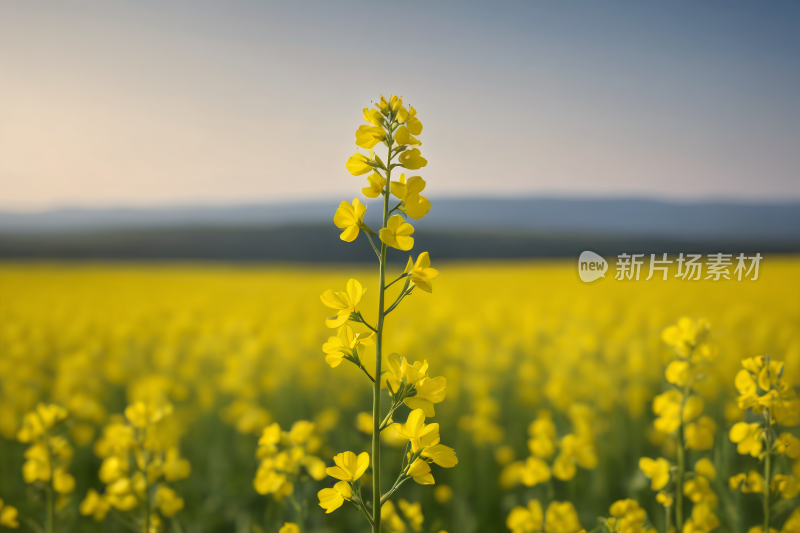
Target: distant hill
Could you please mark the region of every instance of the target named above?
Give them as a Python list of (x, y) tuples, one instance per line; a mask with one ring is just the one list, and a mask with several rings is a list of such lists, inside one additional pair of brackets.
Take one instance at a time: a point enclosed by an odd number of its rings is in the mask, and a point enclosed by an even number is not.
[[(531, 199), (435, 199), (431, 214), (413, 224), (419, 229), (416, 249), (436, 250), (439, 258), (497, 258), (574, 256), (586, 248), (608, 255), (624, 252), (666, 253), (691, 252), (800, 252), (800, 204), (671, 203), (630, 199), (608, 200), (576, 200), (539, 198)], [(371, 252), (368, 246), (341, 246), (332, 222), (336, 201), (213, 207), (187, 207), (132, 209), (62, 209), (39, 213), (0, 212), (0, 259), (119, 259), (256, 260), (314, 261), (323, 258), (333, 261), (369, 261)], [(378, 227), (379, 202), (370, 202), (367, 223)]]

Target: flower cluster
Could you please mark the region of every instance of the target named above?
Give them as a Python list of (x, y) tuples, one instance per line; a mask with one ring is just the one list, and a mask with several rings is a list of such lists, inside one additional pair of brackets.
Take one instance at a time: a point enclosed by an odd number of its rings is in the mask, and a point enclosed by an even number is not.
[(527, 507), (517, 506), (512, 508), (506, 519), (506, 526), (514, 533), (585, 533), (585, 530), (581, 527), (577, 513), (572, 503), (552, 501), (548, 506), (546, 512), (543, 512), (541, 503), (535, 499), (528, 502)]
[(126, 520), (147, 533), (161, 531), (163, 519), (175, 516), (184, 506), (184, 501), (169, 484), (189, 477), (192, 469), (188, 461), (181, 457), (176, 439), (170, 432), (172, 405), (168, 403), (154, 403), (136, 402), (125, 409), (124, 416), (112, 416), (94, 447), (96, 455), (102, 459), (98, 476), (104, 487), (102, 491), (90, 489), (80, 506), (80, 513), (101, 522), (112, 509), (130, 515)]
[(748, 358), (742, 361), (742, 369), (736, 374), (735, 385), (739, 395), (737, 399), (738, 407), (756, 417), (754, 422), (740, 421), (732, 426), (729, 432), (729, 439), (736, 444), (737, 453), (758, 458), (763, 463), (763, 475), (753, 468), (747, 474), (739, 473), (729, 478), (729, 487), (733, 490), (762, 495), (764, 524), (761, 531), (770, 531), (773, 500), (775, 495), (784, 500), (793, 500), (800, 492), (800, 465), (798, 461), (800, 454), (800, 440), (788, 431), (783, 431), (776, 437), (776, 426), (791, 427), (800, 424), (800, 402), (793, 386), (784, 379), (785, 364), (766, 355)]
[[(665, 379), (671, 388), (654, 398), (652, 406), (656, 417), (653, 426), (658, 435), (668, 443), (674, 443), (677, 459), (675, 467), (665, 458), (652, 459), (645, 457), (640, 459), (639, 465), (644, 474), (651, 479), (651, 488), (658, 492), (655, 499), (664, 506), (669, 528), (674, 512), (675, 524), (679, 530), (686, 533), (705, 533), (717, 528), (720, 523), (714, 513), (718, 498), (710, 489), (709, 478), (713, 481), (715, 472), (709, 459), (702, 459), (697, 462), (694, 473), (688, 472), (686, 465), (688, 450), (705, 451), (713, 448), (716, 424), (712, 418), (703, 414), (705, 403), (703, 397), (696, 392), (696, 388), (705, 376), (704, 369), (717, 356), (717, 349), (709, 340), (710, 324), (704, 318), (696, 321), (684, 316), (675, 324), (664, 329), (661, 337), (665, 344), (672, 348), (673, 357), (665, 369)], [(685, 516), (685, 498), (693, 502), (691, 517)]]
[[(515, 461), (505, 466), (500, 477), (500, 486), (510, 488), (520, 483), (529, 487), (548, 482), (552, 476), (562, 481), (569, 481), (577, 475), (577, 466), (589, 470), (595, 469), (598, 464), (595, 439), (595, 433), (593, 428), (594, 414), (592, 409), (582, 404), (572, 404), (568, 414), (574, 431), (557, 439), (557, 430), (550, 411), (546, 410), (539, 411), (538, 416), (528, 427), (528, 448), (531, 455), (524, 461)], [(551, 465), (546, 462), (556, 456)]]
[(295, 483), (302, 478), (303, 471), (313, 479), (319, 481), (325, 477), (325, 462), (313, 454), (318, 452), (322, 445), (322, 440), (314, 433), (315, 425), (308, 421), (296, 421), (288, 431), (282, 431), (277, 422), (267, 426), (258, 442), (257, 456), (260, 462), (253, 484), (256, 491), (263, 495), (271, 495), (277, 500), (293, 495)]
[(647, 527), (647, 514), (634, 499), (625, 499), (614, 502), (609, 509), (610, 517), (605, 520), (605, 524), (609, 532), (616, 533), (657, 533), (656, 529), (651, 527)]
[[(65, 409), (57, 405), (40, 403), (36, 406), (35, 410), (26, 414), (23, 420), (22, 426), (17, 435), (17, 440), (29, 445), (24, 455), (25, 459), (22, 469), (24, 481), (45, 492), (47, 502), (46, 527), (53, 529), (56, 513), (64, 508), (68, 500), (68, 495), (74, 491), (76, 482), (69, 470), (74, 451), (68, 440), (63, 434), (63, 421), (69, 416)], [(57, 502), (53, 497), (57, 495)]]
[[(401, 98), (393, 95), (387, 100), (383, 96), (373, 109), (365, 108), (362, 114), (366, 124), (356, 130), (356, 145), (369, 151), (368, 155), (357, 152), (347, 161), (346, 168), (354, 177), (367, 174), (363, 195), (371, 199), (382, 197), (382, 226), (376, 234), (364, 221), (368, 207), (357, 198), (350, 202), (342, 201), (334, 216), (334, 223), (341, 231), (340, 240), (353, 243), (363, 231), (379, 262), (378, 314), (373, 324), (368, 321), (358, 309), (366, 290), (355, 278), (349, 280), (344, 291), (327, 290), (320, 296), (322, 304), (338, 313), (326, 320), (326, 326), (337, 331), (322, 347), (326, 363), (335, 369), (345, 360), (359, 368), (373, 382), (373, 414), (363, 413), (356, 419), (359, 430), (372, 436), (372, 453), (343, 452), (333, 458), (336, 466), (327, 468), (326, 473), (338, 480), (333, 487), (318, 491), (319, 504), (328, 514), (350, 501), (378, 532), (381, 527), (382, 518), (391, 532), (405, 527), (389, 498), (409, 478), (422, 485), (435, 484), (430, 464), (451, 468), (458, 463), (454, 450), (440, 443), (439, 423), (426, 424), (425, 419), (435, 416), (435, 405), (442, 402), (446, 395), (446, 378), (428, 375), (428, 361), (412, 362), (394, 353), (385, 358), (388, 371), (382, 371), (385, 320), (416, 288), (429, 293), (433, 291), (432, 282), (439, 274), (431, 265), (429, 254), (423, 251), (415, 260), (410, 256), (403, 272), (392, 282), (386, 284), (387, 248), (407, 251), (413, 249), (415, 229), (406, 219), (421, 219), (431, 210), (430, 202), (423, 194), (428, 183), (421, 177), (401, 174), (396, 181), (391, 178), (392, 169), (418, 170), (428, 165), (419, 148), (422, 125), (413, 106), (406, 109)], [(381, 470), (380, 459), (381, 433), (389, 427), (394, 434), (390, 439), (408, 442), (398, 477), (390, 489), (382, 494), (380, 479)], [(421, 510), (401, 500), (401, 508), (415, 530), (419, 530), (422, 523)], [(372, 502), (362, 498), (361, 476), (372, 466)], [(395, 423), (393, 416), (402, 405), (412, 409), (404, 423)], [(385, 303), (388, 290), (397, 282), (403, 283), (392, 304)], [(381, 406), (382, 390), (387, 390), (391, 404), (384, 417)], [(385, 161), (372, 150), (381, 143), (388, 149)], [(361, 324), (365, 329), (356, 333), (350, 324)], [(371, 236), (377, 236), (381, 244), (377, 247)], [(391, 196), (398, 201), (390, 208)]]
[(19, 527), (18, 512), (16, 508), (10, 505), (6, 505), (1, 498), (0, 501), (0, 526), (12, 529), (15, 529)]

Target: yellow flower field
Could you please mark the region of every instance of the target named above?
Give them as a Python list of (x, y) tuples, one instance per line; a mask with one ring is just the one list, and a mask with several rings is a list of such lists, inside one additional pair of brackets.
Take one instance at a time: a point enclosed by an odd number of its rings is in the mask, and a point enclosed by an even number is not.
[[(61, 531), (120, 531), (135, 529), (125, 512), (146, 485), (159, 512), (147, 527), (152, 530), (195, 532), (359, 531), (364, 525), (352, 505), (326, 515), (316, 493), (331, 488), (326, 505), (339, 505), (354, 495), (323, 472), (344, 449), (355, 453), (336, 461), (339, 480), (372, 475), (355, 455), (370, 451), (372, 395), (361, 370), (352, 364), (330, 365), (322, 348), (330, 336), (321, 325), (330, 313), (318, 299), (329, 287), (340, 288), (353, 276), (367, 289), (359, 308), (368, 322), (377, 304), (376, 273), (363, 267), (148, 265), (6, 264), (0, 271), (0, 527), (51, 525)], [(428, 363), (432, 375), (446, 378), (446, 401), (436, 404), (434, 421), (441, 424), (441, 439), (458, 453), (457, 468), (433, 468), (434, 490), (415, 483), (403, 484), (383, 511), (385, 531), (503, 531), (564, 533), (601, 527), (619, 531), (666, 530), (664, 506), (678, 495), (662, 489), (679, 452), (664, 404), (694, 375), (692, 390), (701, 410), (685, 419), (684, 531), (747, 531), (763, 522), (758, 490), (763, 466), (745, 423), (743, 400), (742, 360), (765, 354), (786, 365), (772, 374), (776, 395), (790, 394), (800, 375), (800, 259), (766, 257), (757, 282), (615, 281), (612, 275), (591, 285), (580, 282), (574, 262), (438, 263), (432, 294), (416, 292), (404, 301), (403, 311), (387, 317), (386, 351)], [(791, 421), (781, 417), (768, 445), (775, 446), (771, 529), (798, 532), (796, 475), (800, 479)], [(695, 375), (676, 356), (676, 341), (663, 331), (683, 317), (708, 320), (704, 354)], [(384, 465), (400, 465), (410, 423), (383, 434), (387, 449)], [(285, 476), (276, 480), (274, 461), (292, 457)], [(402, 424), (412, 409), (402, 406), (391, 417)], [(390, 267), (391, 280), (403, 267)]]

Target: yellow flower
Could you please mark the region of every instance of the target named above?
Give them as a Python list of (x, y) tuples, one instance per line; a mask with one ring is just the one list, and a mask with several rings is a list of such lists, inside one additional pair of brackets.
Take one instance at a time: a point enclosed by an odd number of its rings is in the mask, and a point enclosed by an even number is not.
[(671, 507), (673, 503), (673, 499), (671, 495), (663, 491), (659, 491), (656, 496), (656, 501), (665, 507)]
[(421, 456), (430, 460), (436, 464), (444, 468), (453, 468), (458, 462), (454, 449), (451, 448), (442, 444), (436, 444), (427, 447), (422, 451)]
[(129, 494), (109, 494), (107, 497), (109, 504), (116, 509), (122, 511), (129, 511), (137, 507), (139, 503), (136, 497), (132, 494), (128, 493)]
[[(680, 357), (687, 357), (695, 351), (702, 343), (710, 328), (709, 324), (706, 320), (702, 319), (695, 321), (687, 317), (682, 317), (677, 324), (666, 328), (662, 333), (662, 339), (667, 345), (672, 346)], [(704, 350), (700, 350), (708, 359), (711, 354)]]
[(380, 230), (379, 235), (382, 242), (391, 247), (405, 251), (410, 250), (413, 246), (414, 242), (414, 238), (410, 236), (414, 233), (414, 228), (409, 223), (405, 222), (400, 215), (394, 215), (388, 220), (387, 227)]
[(549, 411), (545, 410), (540, 410), (535, 420), (529, 425), (528, 432), (531, 437), (528, 442), (529, 449), (532, 455), (541, 458), (550, 458), (555, 452), (555, 446), (556, 428)]
[(548, 533), (575, 533), (582, 529), (578, 517), (576, 510), (571, 502), (552, 502), (548, 507), (545, 516), (545, 525), (544, 530)]
[(330, 318), (326, 320), (326, 326), (332, 329), (338, 328), (343, 325), (349, 320), (351, 313), (355, 312), (357, 306), (366, 290), (362, 288), (361, 284), (356, 279), (350, 279), (347, 284), (347, 291), (337, 291), (327, 290), (321, 296), (321, 300), (324, 305), (330, 308), (339, 310), (338, 316)]
[(698, 475), (686, 481), (683, 486), (683, 492), (693, 503), (698, 503), (709, 498), (709, 497), (714, 498), (716, 497), (710, 487), (710, 484), (708, 479), (701, 475)]
[(45, 445), (41, 444), (36, 444), (25, 451), (24, 456), (26, 460), (23, 466), (23, 477), (26, 483), (33, 483), (37, 481), (41, 481), (46, 482), (51, 480), (51, 470), (49, 453)]
[(398, 503), (399, 506), (414, 531), (421, 531), (424, 519), (420, 502), (411, 503), (401, 498)]
[(39, 403), (34, 411), (25, 415), (23, 422), (23, 426), (17, 434), (17, 438), (20, 442), (29, 443), (35, 439), (44, 435), (46, 431), (55, 426), (59, 421), (64, 420), (67, 416), (67, 411), (58, 405)]
[(411, 409), (421, 409), (427, 418), (435, 416), (434, 404), (442, 402), (445, 398), (446, 394), (446, 378), (442, 376), (432, 378), (427, 376), (418, 380), (415, 385), (416, 395), (404, 399), (404, 403)]
[(421, 458), (417, 458), (410, 466), (408, 469), (408, 475), (413, 477), (414, 481), (421, 485), (429, 485), (435, 483), (429, 464)]
[(410, 170), (416, 170), (425, 167), (427, 164), (427, 160), (421, 156), (420, 149), (415, 148), (402, 152), (398, 157), (399, 165)]
[(759, 423), (755, 423), (749, 424), (745, 422), (737, 422), (731, 429), (729, 433), (729, 437), (732, 442), (737, 444), (737, 452), (743, 455), (749, 454), (754, 457), (758, 457), (761, 454), (763, 446), (762, 439), (763, 430)]
[(181, 480), (189, 477), (191, 473), (191, 466), (188, 460), (181, 457), (178, 449), (173, 447), (167, 450), (164, 462), (163, 469), (164, 476), (166, 480), (171, 482)]
[(561, 452), (554, 462), (552, 470), (554, 476), (563, 481), (570, 480), (576, 475), (577, 469), (576, 464), (587, 469), (592, 469), (596, 468), (598, 460), (594, 443), (591, 439), (573, 434), (568, 434), (561, 439), (560, 446)]
[(300, 533), (300, 529), (298, 525), (294, 523), (286, 522), (281, 528), (278, 532), (279, 533)]
[(680, 387), (684, 386), (688, 379), (690, 366), (688, 362), (679, 360), (670, 362), (665, 372), (666, 380), (670, 383)]
[(334, 456), (334, 461), (337, 466), (327, 468), (326, 472), (330, 476), (343, 481), (352, 482), (357, 481), (364, 473), (368, 467), (371, 459), (366, 451), (356, 456), (354, 452), (347, 451)]
[(421, 362), (415, 362), (412, 366), (405, 358), (401, 358), (398, 354), (394, 353), (388, 357), (389, 372), (384, 375), (387, 383), (396, 393), (402, 385), (413, 385), (416, 395), (404, 398), (404, 403), (413, 410), (421, 409), (426, 417), (431, 417), (435, 416), (434, 404), (442, 402), (445, 398), (446, 392), (446, 377), (427, 377), (428, 366), (427, 361)]
[(19, 527), (18, 516), (18, 512), (16, 508), (9, 505), (5, 505), (2, 499), (0, 499), (0, 525), (5, 527), (14, 529)]
[(352, 204), (342, 201), (334, 216), (334, 222), (337, 227), (343, 230), (339, 238), (346, 242), (351, 242), (355, 240), (359, 234), (360, 228), (364, 227), (363, 220), (367, 207), (354, 197)]
[(391, 193), (399, 199), (402, 200), (406, 198), (409, 194), (419, 194), (426, 188), (426, 182), (419, 176), (412, 176), (406, 182), (405, 174), (401, 173), (399, 180), (391, 182)]
[(543, 531), (544, 514), (539, 500), (530, 500), (527, 507), (519, 506), (512, 508), (506, 520), (506, 526), (513, 533), (538, 533)]
[(401, 106), (398, 110), (397, 115), (397, 119), (400, 124), (406, 124), (409, 133), (415, 135), (421, 134), (423, 128), (422, 124), (416, 116), (417, 113), (413, 106), (409, 106), (408, 112)]
[(60, 494), (68, 494), (74, 490), (76, 481), (74, 477), (63, 467), (56, 468), (53, 473), (53, 489)]
[(142, 429), (161, 420), (165, 414), (163, 410), (153, 404), (148, 404), (140, 401), (128, 406), (125, 410), (125, 416), (134, 428)]
[(415, 193), (409, 193), (405, 198), (403, 202), (403, 210), (407, 215), (416, 220), (423, 218), (430, 210), (431, 206), (430, 202), (427, 198)]
[(385, 133), (382, 127), (376, 126), (371, 126), (361, 125), (357, 130), (355, 134), (356, 138), (355, 144), (360, 147), (366, 149), (370, 149), (380, 142), (384, 141), (385, 137)]
[(378, 198), (382, 193), (385, 187), (386, 179), (374, 172), (368, 176), (367, 175), (368, 186), (362, 189), (362, 194), (368, 198)]
[(439, 435), (439, 424), (435, 423), (426, 425), (424, 422), (425, 416), (423, 409), (415, 409), (408, 416), (406, 423), (402, 424), (398, 423), (393, 424), (399, 437), (409, 441), (412, 447), (412, 451), (416, 452), (421, 448), (438, 444), (440, 440)]
[(388, 499), (381, 507), (382, 521), (388, 533), (404, 533), (406, 530), (406, 525), (397, 512), (393, 503)]
[(663, 489), (669, 481), (670, 477), (670, 465), (668, 461), (662, 457), (655, 460), (646, 457), (642, 457), (639, 462), (639, 466), (645, 476), (651, 479), (651, 489), (657, 491)]
[(782, 432), (775, 442), (775, 451), (780, 454), (785, 454), (788, 458), (797, 459), (800, 455), (800, 439), (787, 432)]
[(694, 469), (696, 473), (705, 477), (710, 481), (714, 481), (716, 477), (716, 470), (712, 462), (707, 458), (703, 458), (696, 462)]
[(712, 448), (714, 443), (714, 434), (716, 431), (716, 424), (709, 416), (702, 416), (695, 422), (687, 424), (685, 428), (685, 440), (687, 449), (700, 450), (707, 450)]
[(370, 172), (373, 170), (373, 166), (369, 164), (373, 161), (366, 156), (358, 152), (349, 158), (346, 164), (347, 169), (353, 176), (359, 176)]
[(324, 479), (326, 475), (326, 467), (324, 461), (323, 461), (317, 457), (309, 455), (303, 458), (303, 465), (310, 476), (317, 481)]
[(800, 533), (800, 508), (794, 510), (787, 520), (785, 522), (781, 533)]
[(521, 474), (520, 481), (525, 485), (531, 487), (549, 481), (551, 477), (551, 471), (547, 464), (542, 460), (535, 457), (528, 457), (520, 473)]
[(434, 497), (437, 502), (441, 504), (445, 504), (451, 500), (453, 496), (453, 491), (450, 486), (446, 485), (438, 485), (434, 490)]
[(336, 337), (330, 337), (327, 343), (323, 344), (322, 351), (326, 354), (325, 361), (333, 368), (339, 366), (346, 356), (350, 356), (359, 361), (366, 346), (375, 346), (374, 333), (371, 331), (354, 334), (352, 328), (347, 324), (343, 324), (339, 329)]
[(169, 517), (173, 516), (183, 509), (184, 505), (184, 500), (172, 489), (163, 485), (159, 485), (155, 493), (155, 503), (165, 517)]
[(652, 406), (654, 414), (658, 415), (654, 423), (655, 430), (665, 434), (670, 434), (679, 428), (681, 423), (680, 414), (682, 399), (682, 394), (678, 391), (673, 389), (659, 395), (654, 398)]
[(111, 507), (106, 497), (101, 495), (93, 489), (89, 489), (86, 496), (80, 505), (79, 510), (80, 514), (84, 516), (91, 516), (98, 522), (103, 520)]
[(691, 516), (684, 524), (684, 533), (706, 533), (716, 529), (719, 525), (719, 521), (712, 509), (712, 504), (707, 502), (697, 503), (693, 506)]
[(637, 502), (631, 499), (620, 500), (612, 504), (609, 511), (612, 517), (607, 520), (606, 523), (612, 531), (624, 533), (644, 533), (644, 524), (647, 518), (646, 513)]
[(430, 268), (431, 263), (428, 252), (423, 252), (418, 257), (416, 262), (412, 262), (412, 258), (410, 257), (403, 273), (410, 274), (411, 282), (422, 290), (431, 293), (432, 291), (431, 281), (440, 274), (436, 269)]
[(729, 478), (729, 486), (731, 490), (741, 489), (742, 493), (763, 493), (764, 487), (764, 479), (756, 470), (751, 470), (746, 474), (740, 473)]
[(385, 121), (379, 111), (375, 109), (363, 108), (363, 117), (365, 121), (374, 125), (375, 126), (383, 127), (385, 125)]
[(421, 142), (411, 134), (406, 126), (402, 126), (397, 129), (394, 135), (394, 139), (398, 145), (418, 146), (421, 145)]
[(800, 491), (800, 484), (793, 476), (780, 474), (774, 476), (770, 484), (770, 486), (773, 492), (780, 492), (782, 499), (790, 499), (795, 497)]

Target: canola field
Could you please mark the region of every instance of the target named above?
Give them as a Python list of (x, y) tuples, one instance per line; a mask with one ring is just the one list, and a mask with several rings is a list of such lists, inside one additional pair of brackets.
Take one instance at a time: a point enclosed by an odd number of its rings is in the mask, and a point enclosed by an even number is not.
[[(574, 262), (439, 263), (431, 294), (415, 291), (388, 320), (384, 352), (427, 363), (426, 375), (446, 378), (446, 401), (434, 400), (440, 441), (455, 450), (457, 464), (443, 460), (399, 488), (383, 509), (383, 531), (557, 533), (585, 531), (660, 532), (800, 532), (800, 441), (795, 436), (800, 410), (795, 394), (800, 375), (800, 258), (766, 257), (758, 281), (614, 281), (613, 275), (588, 285), (579, 280)], [(239, 266), (116, 264), (8, 264), (0, 265), (0, 526), (43, 533), (97, 531), (281, 533), (366, 531), (356, 492), (336, 493), (329, 472), (337, 454), (370, 452), (373, 394), (361, 369), (350, 363), (333, 366), (321, 347), (332, 340), (324, 322), (332, 313), (319, 300), (327, 289), (341, 290), (352, 276), (367, 289), (359, 309), (369, 322), (377, 305), (377, 271), (363, 266)], [(400, 407), (383, 437), (384, 488), (389, 488), (413, 429), (409, 406)], [(374, 473), (354, 457), (337, 459), (335, 468), (369, 478)], [(384, 377), (394, 391), (403, 382), (387, 355)], [(156, 510), (143, 525), (136, 511), (144, 505)], [(320, 502), (329, 507), (345, 506), (327, 515)], [(375, 350), (365, 342), (363, 358)]]

